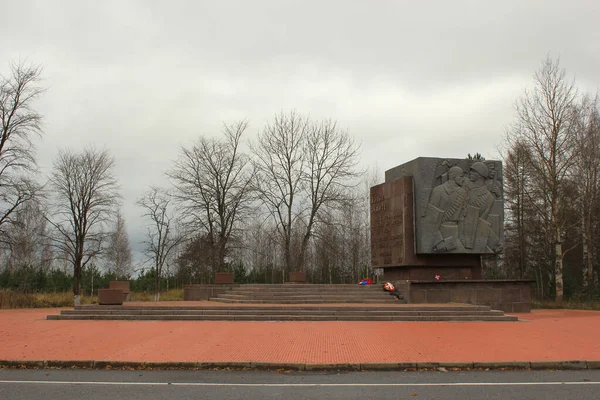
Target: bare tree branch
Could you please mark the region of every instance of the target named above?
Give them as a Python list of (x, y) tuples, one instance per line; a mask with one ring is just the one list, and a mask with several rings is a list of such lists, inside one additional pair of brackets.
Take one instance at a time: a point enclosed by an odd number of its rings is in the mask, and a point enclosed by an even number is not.
[(41, 135), (41, 116), (34, 108), (34, 103), (44, 90), (38, 84), (42, 71), (40, 66), (20, 64), (11, 64), (11, 73), (8, 77), (0, 76), (0, 232), (5, 240), (9, 239), (5, 226), (13, 223), (12, 215), (19, 207), (39, 194), (40, 186), (29, 176), (36, 172), (35, 148), (32, 141), (34, 137)]
[[(334, 122), (328, 120), (313, 122), (293, 111), (288, 114), (281, 113), (275, 116), (273, 123), (267, 125), (259, 136), (258, 141), (252, 148), (255, 158), (258, 196), (274, 220), (279, 233), (284, 251), (284, 264), (287, 271), (303, 268), (305, 253), (320, 213), (325, 208), (336, 204), (347, 198), (347, 189), (359, 183), (356, 179), (361, 173), (356, 169), (358, 162), (359, 148), (346, 132), (341, 131)], [(294, 237), (300, 238), (294, 255)]]
[(170, 193), (163, 189), (156, 187), (152, 187), (136, 202), (144, 211), (143, 216), (147, 218), (150, 222), (147, 228), (147, 238), (145, 242), (145, 253), (153, 262), (155, 270), (155, 281), (154, 300), (158, 301), (160, 297), (160, 286), (162, 271), (166, 261), (180, 243), (185, 239), (185, 235), (177, 231), (175, 224), (176, 220), (172, 208), (172, 197)]
[(118, 185), (113, 172), (115, 164), (113, 159), (106, 150), (100, 151), (93, 148), (88, 148), (78, 154), (67, 150), (61, 151), (54, 163), (54, 168), (50, 180), (54, 194), (53, 214), (45, 217), (56, 230), (54, 241), (55, 247), (65, 254), (74, 269), (74, 285), (73, 290), (76, 303), (79, 299), (81, 274), (83, 269), (90, 260), (102, 253), (102, 246), (107, 234), (103, 229), (114, 212), (119, 200)]
[(206, 241), (213, 249), (213, 272), (223, 268), (229, 251), (230, 239), (237, 234), (237, 230), (244, 216), (248, 214), (251, 197), (254, 172), (248, 156), (240, 152), (240, 141), (248, 125), (245, 120), (228, 125), (223, 124), (223, 137), (219, 139), (200, 137), (191, 148), (182, 148), (181, 153), (173, 168), (168, 174), (176, 188), (175, 197), (179, 204), (187, 226), (198, 231), (198, 227), (205, 233)]

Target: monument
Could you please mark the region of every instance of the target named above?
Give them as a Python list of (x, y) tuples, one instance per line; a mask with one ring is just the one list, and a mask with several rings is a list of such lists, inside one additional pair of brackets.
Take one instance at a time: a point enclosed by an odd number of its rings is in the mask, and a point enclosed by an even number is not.
[[(529, 281), (482, 281), (481, 256), (499, 253), (502, 244), (504, 212), (502, 174), (502, 165), (500, 161), (430, 158), (421, 157), (385, 171), (385, 182), (371, 188), (370, 196), (371, 228), (371, 263), (373, 268), (383, 268), (385, 280), (395, 281), (410, 292), (410, 302), (466, 302), (479, 304), (490, 303), (506, 311), (529, 311)], [(435, 285), (425, 293), (418, 292), (426, 283)], [(490, 290), (493, 283), (493, 290), (485, 295), (482, 290)]]

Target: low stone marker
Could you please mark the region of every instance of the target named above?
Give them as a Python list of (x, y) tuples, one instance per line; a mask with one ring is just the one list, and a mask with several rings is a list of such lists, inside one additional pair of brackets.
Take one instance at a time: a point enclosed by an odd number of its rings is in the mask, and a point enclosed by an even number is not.
[(130, 295), (130, 282), (128, 281), (112, 281), (110, 282), (109, 283), (109, 289), (118, 289), (122, 290), (123, 294), (123, 301), (129, 301)]
[(120, 289), (98, 289), (98, 305), (123, 305), (124, 292)]
[(225, 284), (232, 285), (234, 281), (234, 277), (232, 273), (221, 273), (217, 272), (216, 274), (215, 272), (215, 284)]
[(293, 283), (305, 283), (306, 281), (306, 273), (304, 272), (291, 272), (289, 273), (290, 277), (290, 282)]

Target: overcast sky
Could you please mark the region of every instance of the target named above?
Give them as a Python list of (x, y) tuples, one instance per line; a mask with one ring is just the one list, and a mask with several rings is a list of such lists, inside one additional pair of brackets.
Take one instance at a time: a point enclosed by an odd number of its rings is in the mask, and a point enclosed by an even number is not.
[(513, 118), (513, 104), (531, 82), (533, 74), (547, 54), (559, 58), (582, 92), (594, 93), (600, 89), (600, 1), (546, 1), (341, 1), (258, 1), (148, 1), (50, 1), (0, 0), (0, 72), (6, 75), (10, 61), (26, 60), (44, 65), (43, 85), (49, 88), (37, 105), (44, 118), (44, 135), (38, 144), (38, 160), (47, 175), (59, 148), (81, 149), (89, 144), (108, 149), (115, 158), (123, 196), (123, 208), (132, 246), (138, 251), (145, 231), (135, 201), (150, 184), (167, 185), (164, 173), (171, 165), (182, 145), (189, 145), (200, 135), (219, 135), (221, 123), (247, 118), (250, 123), (249, 141), (275, 113), (292, 109), (315, 118), (333, 118), (362, 144), (362, 161), (365, 167), (378, 167), (383, 181), (383, 171), (419, 156), (464, 158), (468, 152), (496, 159), (504, 131)]

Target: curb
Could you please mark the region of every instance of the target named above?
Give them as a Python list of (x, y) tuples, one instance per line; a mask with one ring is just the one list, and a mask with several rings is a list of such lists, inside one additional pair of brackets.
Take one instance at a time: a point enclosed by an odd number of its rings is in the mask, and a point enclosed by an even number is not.
[(283, 370), (306, 371), (403, 371), (460, 370), (565, 370), (600, 369), (600, 360), (544, 361), (510, 361), (488, 362), (434, 362), (412, 363), (298, 363), (272, 362), (239, 362), (235, 361), (221, 362), (149, 362), (127, 361), (89, 360), (29, 360), (25, 361), (11, 360), (0, 360), (0, 369), (43, 369), (47, 368), (66, 369), (118, 369), (125, 370), (129, 369), (152, 370), (191, 370), (222, 369), (279, 371)]

